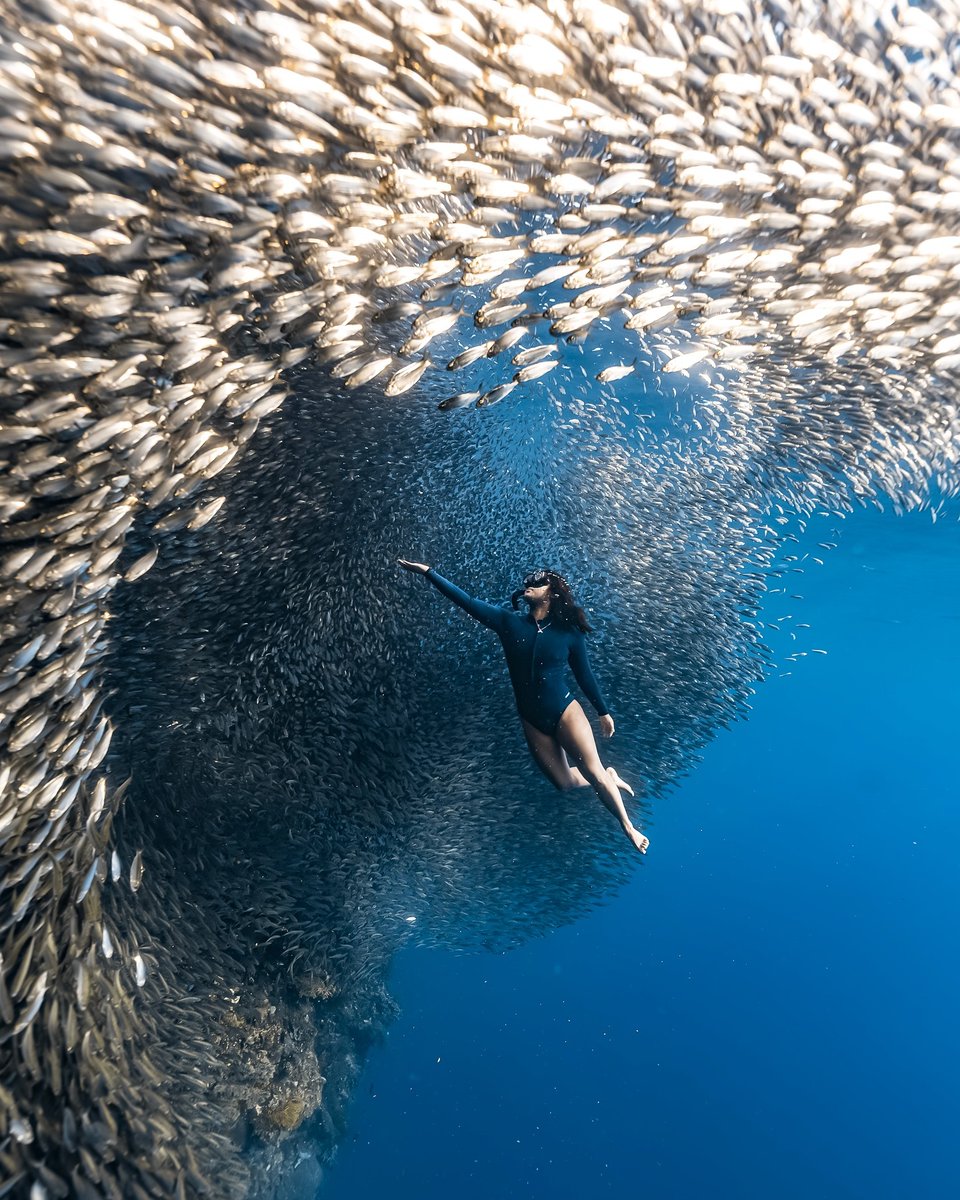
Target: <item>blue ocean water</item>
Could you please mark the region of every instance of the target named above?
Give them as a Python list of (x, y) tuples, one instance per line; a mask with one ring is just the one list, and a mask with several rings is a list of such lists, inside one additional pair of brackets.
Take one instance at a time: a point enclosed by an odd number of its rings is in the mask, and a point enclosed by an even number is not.
[[(650, 1200), (712, 1197), (885, 1200), (956, 1195), (960, 1186), (956, 1146), (960, 981), (955, 932), (960, 904), (955, 857), (960, 831), (956, 725), (960, 692), (960, 512), (954, 502), (933, 525), (929, 513), (899, 516), (869, 508), (837, 521), (839, 548), (823, 553), (811, 528), (798, 551), (824, 557), (767, 599), (764, 617), (810, 624), (806, 634), (768, 633), (779, 662), (801, 647), (808, 654), (779, 668), (758, 690), (749, 720), (720, 733), (679, 788), (654, 805), (650, 851), (625, 888), (578, 922), (502, 955), (407, 948), (396, 957), (388, 983), (402, 1010), (383, 1043), (373, 1050), (352, 1104), (349, 1130), (321, 1188), (327, 1200), (523, 1197), (642, 1194)], [(614, 737), (600, 752), (630, 778)], [(632, 714), (617, 712), (621, 730)]]

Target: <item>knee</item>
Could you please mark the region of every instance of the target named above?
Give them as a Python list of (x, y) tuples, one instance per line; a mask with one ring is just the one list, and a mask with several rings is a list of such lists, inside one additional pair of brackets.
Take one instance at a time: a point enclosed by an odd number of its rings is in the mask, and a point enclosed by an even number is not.
[(574, 775), (570, 774), (565, 779), (554, 781), (557, 790), (564, 792), (577, 789), (584, 786), (583, 782), (577, 779)]
[(602, 765), (598, 759), (593, 763), (580, 765), (580, 770), (593, 786), (600, 786), (608, 781), (606, 769)]
[(568, 776), (569, 780), (567, 787), (572, 788), (592, 785), (595, 781), (595, 775), (604, 773), (604, 769), (597, 756), (593, 764), (597, 770), (591, 771), (588, 761), (583, 759), (579, 754), (570, 749), (565, 749), (569, 770)]

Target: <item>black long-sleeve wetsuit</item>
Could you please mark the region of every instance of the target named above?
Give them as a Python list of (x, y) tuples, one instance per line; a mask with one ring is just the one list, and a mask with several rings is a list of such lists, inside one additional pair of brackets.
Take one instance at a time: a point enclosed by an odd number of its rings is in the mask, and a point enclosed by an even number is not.
[(584, 634), (576, 627), (564, 628), (548, 623), (540, 629), (529, 612), (524, 614), (474, 598), (431, 568), (424, 574), (434, 587), (474, 618), (497, 633), (503, 647), (520, 715), (542, 732), (554, 737), (561, 714), (574, 698), (566, 686), (564, 671), (569, 664), (579, 685), (599, 715), (609, 713), (589, 663)]

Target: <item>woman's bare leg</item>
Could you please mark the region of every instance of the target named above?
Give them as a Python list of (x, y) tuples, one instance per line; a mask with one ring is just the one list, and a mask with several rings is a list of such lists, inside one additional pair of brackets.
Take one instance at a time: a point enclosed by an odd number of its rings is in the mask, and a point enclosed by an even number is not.
[(568, 790), (579, 787), (590, 786), (590, 781), (577, 769), (570, 764), (565, 753), (556, 739), (542, 732), (521, 717), (524, 733), (534, 761), (547, 778), (560, 790)]
[[(521, 717), (521, 721), (529, 748), (536, 764), (558, 790), (570, 790), (576, 788), (592, 786), (590, 782), (576, 766), (571, 764), (566, 753), (556, 738), (543, 733), (534, 726)], [(631, 797), (634, 793), (630, 785), (619, 777), (614, 767), (605, 768), (615, 786), (628, 791)]]
[(577, 763), (581, 773), (587, 778), (599, 798), (615, 817), (636, 848), (645, 854), (649, 840), (633, 826), (623, 804), (619, 791), (610, 774), (600, 761), (592, 728), (579, 702), (573, 701), (564, 711), (557, 729), (557, 740), (570, 757)]
[(557, 753), (569, 772), (576, 782), (574, 786), (578, 787), (591, 786), (590, 781), (586, 778), (575, 764), (571, 763), (567, 754), (555, 736), (552, 740)]
[[(592, 786), (577, 767), (570, 763), (569, 759), (559, 742), (553, 739), (558, 748), (563, 761), (572, 775), (577, 781), (575, 786)], [(615, 785), (622, 790), (626, 790), (633, 797), (635, 793), (633, 787), (620, 777), (613, 765), (606, 767), (606, 771)]]

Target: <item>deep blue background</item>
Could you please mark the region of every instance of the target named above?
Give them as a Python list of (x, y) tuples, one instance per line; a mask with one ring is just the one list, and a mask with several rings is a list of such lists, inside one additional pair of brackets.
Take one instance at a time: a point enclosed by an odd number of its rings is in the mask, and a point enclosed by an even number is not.
[[(465, 955), (406, 948), (396, 960), (389, 984), (403, 1010), (383, 1045), (374, 1050), (353, 1104), (350, 1130), (321, 1190), (326, 1200), (543, 1198), (641, 1194), (648, 1200), (729, 1197), (740, 1199), (942, 1197), (960, 1194), (957, 1146), (960, 980), (955, 934), (960, 907), (957, 755), (960, 744), (960, 528), (956, 503), (933, 525), (929, 515), (860, 511), (840, 522), (840, 548), (823, 554), (809, 533), (802, 548), (827, 560), (783, 581), (802, 601), (771, 595), (765, 615), (812, 624), (792, 642), (786, 630), (768, 635), (780, 661), (793, 650), (819, 647), (760, 687), (750, 720), (720, 734), (681, 788), (656, 804), (651, 849), (627, 888), (581, 922), (505, 955)], [(629, 779), (615, 739), (600, 749)]]

